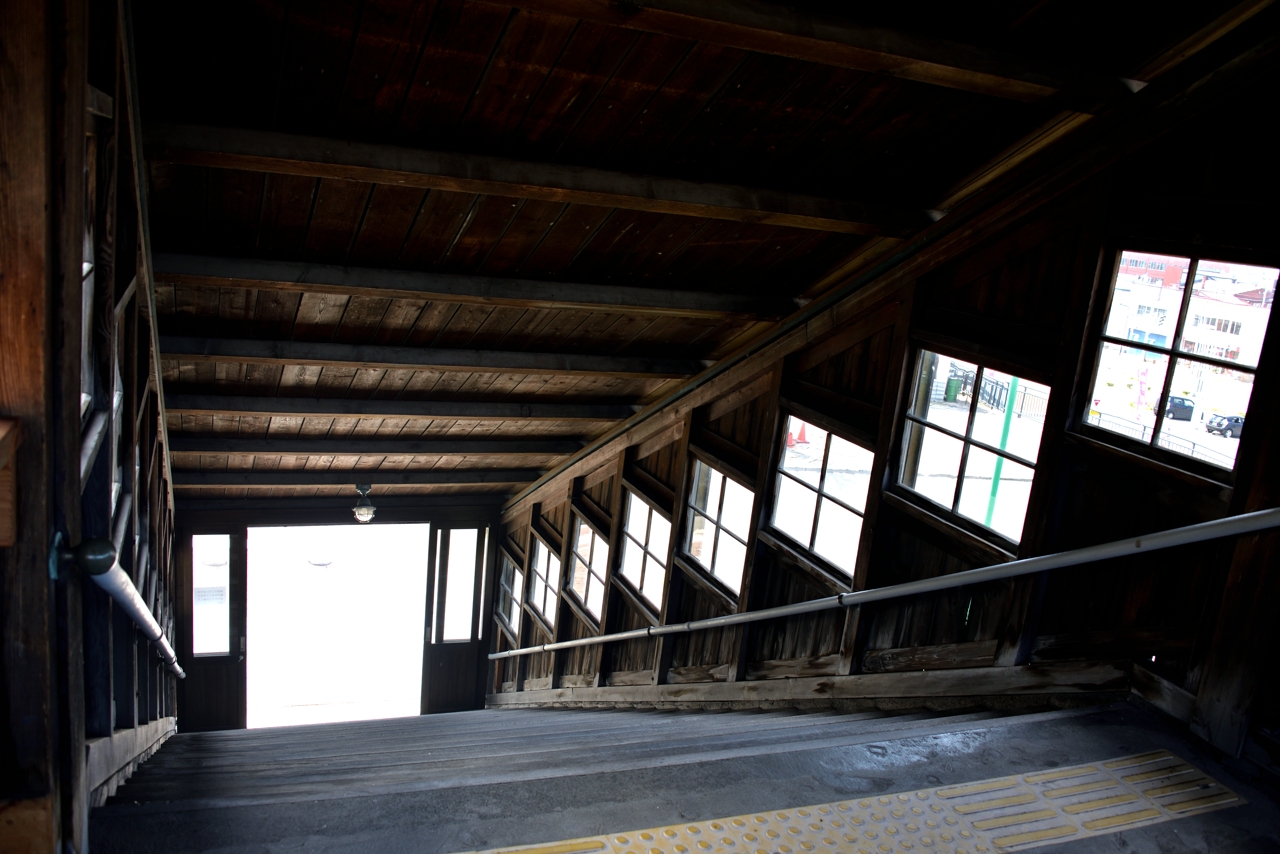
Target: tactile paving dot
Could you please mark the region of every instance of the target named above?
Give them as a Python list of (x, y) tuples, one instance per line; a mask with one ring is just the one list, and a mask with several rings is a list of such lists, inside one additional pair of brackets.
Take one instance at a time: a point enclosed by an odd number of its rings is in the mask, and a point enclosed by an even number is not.
[(1242, 804), (1240, 797), (1165, 750), (1084, 765), (902, 793), (632, 831), (549, 844), (491, 850), (488, 854), (808, 854), (813, 851), (846, 854), (898, 854), (923, 850), (933, 854), (1000, 854), (1059, 842), (1069, 838), (1085, 838)]

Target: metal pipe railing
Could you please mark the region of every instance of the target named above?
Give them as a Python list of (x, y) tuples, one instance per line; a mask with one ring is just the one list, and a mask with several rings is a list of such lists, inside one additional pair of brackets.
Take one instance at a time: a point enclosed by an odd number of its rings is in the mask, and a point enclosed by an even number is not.
[[(77, 564), (96, 584), (110, 595), (115, 602), (133, 621), (149, 641), (156, 645), (158, 653), (170, 670), (180, 679), (185, 679), (185, 673), (178, 663), (176, 655), (150, 609), (119, 562), (118, 557), (119, 551), (118, 544), (105, 539), (89, 539), (75, 548), (62, 553), (64, 558)], [(127, 509), (121, 516), (127, 516)]]
[(789, 605), (675, 624), (655, 626), (607, 635), (558, 642), (489, 654), (490, 661), (549, 651), (743, 624), (886, 600), (1004, 579), (1140, 553), (1145, 553), (1225, 537), (1245, 534), (1280, 526), (1280, 507), (1168, 530), (1148, 535), (936, 577), (878, 588), (845, 593)]

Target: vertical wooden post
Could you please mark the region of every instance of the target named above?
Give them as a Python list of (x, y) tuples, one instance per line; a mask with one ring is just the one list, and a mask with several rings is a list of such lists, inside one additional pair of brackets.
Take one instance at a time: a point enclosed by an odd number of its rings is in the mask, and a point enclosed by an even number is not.
[[(753, 509), (747, 540), (751, 545), (747, 553), (738, 600), (738, 613), (760, 609), (764, 603), (764, 587), (757, 566), (766, 548), (758, 536), (759, 529), (767, 523), (767, 515), (772, 505), (770, 498), (774, 487), (778, 454), (782, 439), (783, 422), (780, 407), (780, 393), (784, 366), (780, 363), (773, 368), (768, 397), (767, 411), (771, 414), (772, 426), (768, 433), (765, 447), (761, 449), (758, 461)], [(728, 666), (727, 680), (731, 682), (745, 680), (750, 654), (751, 624), (739, 626), (739, 638)]]
[[(1191, 722), (1192, 731), (1228, 754), (1238, 757), (1243, 750), (1255, 697), (1268, 667), (1274, 672), (1274, 650), (1277, 637), (1274, 608), (1280, 597), (1280, 533), (1271, 530), (1239, 538), (1233, 548), (1216, 625), (1206, 655)], [(1241, 438), (1236, 467), (1237, 483), (1231, 506), (1232, 515), (1280, 506), (1280, 445), (1276, 440), (1280, 419), (1280, 325), (1273, 311), (1247, 414), (1250, 430)]]
[[(609, 542), (609, 558), (604, 581), (605, 589), (601, 611), (600, 634), (606, 635), (616, 631), (616, 612), (621, 605), (618, 597), (613, 595), (614, 578), (620, 566), (625, 512), (624, 491), (622, 483), (631, 449), (624, 449), (618, 456), (615, 462), (612, 491), (610, 501), (611, 524)], [(609, 644), (602, 644), (599, 649), (599, 661), (593, 683), (596, 687), (606, 686), (611, 670), (611, 648)]]
[[(684, 415), (678, 447), (676, 466), (679, 473), (674, 494), (671, 535), (666, 558), (667, 571), (659, 625), (667, 625), (679, 620), (680, 613), (679, 601), (683, 594), (683, 571), (675, 564), (674, 557), (680, 547), (687, 504), (686, 499), (690, 475), (689, 445), (693, 423), (693, 411)], [(656, 640), (654, 673), (652, 684), (658, 685), (666, 683), (671, 664), (675, 637), (670, 635), (661, 635)]]

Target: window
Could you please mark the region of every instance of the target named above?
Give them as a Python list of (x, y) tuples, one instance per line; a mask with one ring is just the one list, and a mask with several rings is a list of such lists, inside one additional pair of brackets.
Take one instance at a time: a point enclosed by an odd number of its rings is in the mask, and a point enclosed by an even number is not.
[(690, 510), (685, 547), (689, 555), (713, 576), (736, 594), (740, 589), (746, 554), (746, 545), (754, 497), (751, 491), (700, 460), (696, 460), (688, 500)]
[(572, 573), (571, 586), (578, 599), (597, 620), (601, 617), (609, 554), (608, 542), (583, 520), (575, 515), (576, 531), (571, 560)]
[(498, 606), (497, 611), (498, 615), (514, 635), (518, 638), (520, 625), (524, 578), (524, 574), (510, 557), (502, 553), (502, 569), (499, 581)]
[[(1091, 404), (1083, 417), (1085, 424), (1124, 438), (1121, 442), (1158, 448), (1226, 470), (1234, 469), (1241, 430), (1276, 290), (1278, 269), (1189, 258), (1167, 257), (1162, 261), (1182, 275), (1177, 283), (1141, 279), (1126, 273), (1131, 252), (1123, 252), (1108, 300), (1107, 314), (1094, 372)], [(1154, 334), (1140, 306), (1161, 303), (1170, 315), (1160, 334)]]
[(661, 609), (666, 573), (666, 563), (672, 523), (642, 499), (628, 490), (626, 494), (626, 509), (621, 574), (637, 591), (657, 609)]
[(529, 600), (531, 605), (554, 627), (561, 571), (560, 560), (540, 538), (533, 535), (533, 555), (530, 567), (531, 577), (531, 584)]
[(1044, 385), (937, 353), (921, 351), (903, 441), (899, 482), (919, 495), (1014, 542), (1021, 537), (1050, 390)]
[(791, 415), (788, 419), (785, 441), (776, 487), (772, 526), (849, 575), (854, 572), (857, 557), (874, 453)]
[(229, 568), (230, 535), (197, 535), (192, 537), (193, 565), (192, 587), (193, 591), (193, 655), (226, 655), (230, 653), (230, 623)]
[(446, 529), (438, 532), (440, 538), (437, 555), (443, 550), (445, 561), (443, 576), (437, 573), (436, 620), (442, 620), (441, 640), (445, 642), (472, 640), (473, 613), (475, 602), (475, 590), (481, 555), (479, 550), (481, 542), (479, 529)]

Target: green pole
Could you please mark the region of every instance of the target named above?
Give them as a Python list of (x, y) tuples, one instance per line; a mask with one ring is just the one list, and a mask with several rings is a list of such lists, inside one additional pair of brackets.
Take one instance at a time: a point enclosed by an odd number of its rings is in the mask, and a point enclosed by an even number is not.
[[(999, 445), (999, 450), (1005, 450), (1010, 430), (1013, 411), (1018, 388), (1018, 377), (1012, 377), (1009, 389), (1002, 432)], [(992, 484), (987, 511), (984, 525), (991, 527), (1002, 469), (1003, 457), (997, 455), (994, 471)]]

